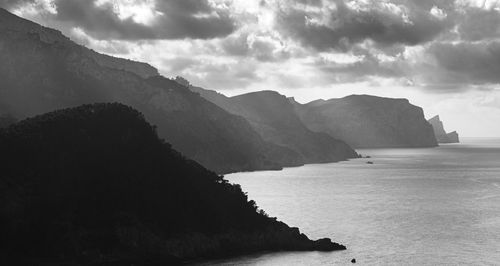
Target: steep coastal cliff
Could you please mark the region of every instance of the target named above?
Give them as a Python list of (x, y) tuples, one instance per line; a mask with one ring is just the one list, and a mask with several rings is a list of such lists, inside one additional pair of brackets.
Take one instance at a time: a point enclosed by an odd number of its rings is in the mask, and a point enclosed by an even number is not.
[(438, 145), (431, 126), (425, 119), (422, 109), (409, 103), (407, 99), (395, 99), (363, 95), (352, 95), (341, 99), (319, 100), (304, 104), (297, 103), (294, 99), (290, 99), (304, 124), (313, 131), (324, 132), (335, 138), (343, 140), (352, 147), (361, 148), (396, 147), (432, 147)]
[(439, 143), (459, 143), (459, 136), (457, 132), (455, 131), (448, 133), (445, 131), (443, 123), (440, 119), (439, 115), (435, 116), (429, 120), (429, 122), (432, 126), (437, 140)]
[(264, 140), (292, 150), (295, 154), (282, 158), (281, 163), (286, 166), (290, 166), (307, 163), (318, 163), (333, 162), (358, 157), (357, 153), (344, 142), (334, 138), (325, 133), (313, 132), (304, 125), (296, 113), (293, 106), (285, 96), (273, 91), (262, 91), (235, 96), (230, 98), (216, 92), (196, 87), (190, 86), (191, 90), (198, 92), (205, 98), (220, 106), (230, 113), (244, 117), (261, 136)]

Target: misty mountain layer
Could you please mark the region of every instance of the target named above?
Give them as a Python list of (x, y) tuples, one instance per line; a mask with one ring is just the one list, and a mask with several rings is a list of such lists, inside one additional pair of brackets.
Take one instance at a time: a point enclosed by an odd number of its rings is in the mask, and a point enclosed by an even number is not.
[(214, 91), (207, 90), (197, 87), (190, 86), (191, 90), (198, 92), (201, 95), (231, 113), (244, 117), (261, 136), (266, 141), (282, 146), (287, 147), (295, 153), (295, 158), (288, 157), (288, 161), (281, 161), (284, 165), (288, 165), (310, 163), (321, 163), (339, 161), (358, 157), (357, 153), (345, 143), (332, 137), (325, 133), (321, 133), (313, 132), (304, 125), (296, 113), (293, 106), (285, 96), (273, 91), (263, 91), (245, 94), (229, 98)]
[(75, 263), (89, 265), (142, 265), (155, 262), (164, 265), (192, 258), (225, 256), (265, 250), (333, 250), (346, 248), (327, 239), (312, 241), (295, 229), (266, 216), (263, 211), (258, 212), (254, 201), (249, 201), (239, 186), (230, 184), (220, 176), (187, 159), (158, 137), (155, 128), (146, 122), (142, 114), (132, 108), (119, 104), (95, 104), (57, 111), (24, 120), (0, 131), (0, 160), (2, 164), (0, 177), (0, 260), (10, 266), (10, 261), (23, 265), (66, 265)]
[(432, 147), (437, 145), (432, 127), (426, 120), (422, 109), (409, 103), (407, 99), (395, 99), (363, 95), (352, 95), (340, 99), (318, 100), (305, 104), (301, 104), (291, 100), (302, 121), (309, 129), (319, 132), (324, 132), (335, 138), (343, 140), (352, 147), (361, 148), (400, 147)]
[(282, 165), (270, 159), (272, 154), (287, 154), (287, 149), (264, 141), (243, 118), (230, 114), (174, 81), (159, 76), (157, 70), (150, 65), (100, 54), (74, 43), (58, 31), (44, 27), (18, 17), (0, 8), (0, 98), (0, 113), (7, 114), (19, 119), (62, 108), (97, 102), (120, 102), (131, 106), (141, 111), (147, 119), (157, 126), (159, 135), (171, 143), (174, 148), (208, 168), (220, 173), (265, 169), (280, 169)]
[(443, 123), (440, 119), (439, 115), (435, 116), (429, 120), (429, 122), (432, 126), (437, 140), (439, 143), (459, 143), (459, 136), (457, 132), (455, 131), (448, 133), (445, 131)]

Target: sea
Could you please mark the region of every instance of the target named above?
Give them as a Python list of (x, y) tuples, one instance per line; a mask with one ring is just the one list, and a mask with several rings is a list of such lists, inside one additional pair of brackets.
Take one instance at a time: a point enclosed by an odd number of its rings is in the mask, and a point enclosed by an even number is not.
[[(314, 164), (277, 171), (266, 171), (230, 174), (225, 177), (232, 183), (239, 184), (249, 197), (257, 202), (258, 206), (271, 216), (301, 230), (312, 239), (327, 237), (347, 246), (347, 250), (331, 252), (290, 252), (262, 253), (203, 263), (203, 265), (500, 265), (500, 139), (486, 138), (464, 138), (460, 144), (447, 144), (434, 148), (364, 149), (356, 150), (363, 155), (371, 157), (330, 164)], [(356, 260), (356, 264), (351, 263), (352, 258)]]

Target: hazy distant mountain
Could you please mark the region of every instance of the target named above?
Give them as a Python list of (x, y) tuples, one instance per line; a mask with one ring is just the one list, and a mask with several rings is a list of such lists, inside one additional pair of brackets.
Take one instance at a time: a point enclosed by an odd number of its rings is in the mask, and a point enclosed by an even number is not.
[(0, 8), (0, 107), (13, 116), (19, 119), (54, 110), (88, 103), (103, 102), (121, 102), (140, 110), (150, 122), (158, 126), (158, 131), (161, 137), (169, 141), (176, 149), (205, 166), (220, 173), (249, 170), (266, 169), (279, 169), (281, 164), (271, 161), (268, 157), (273, 153), (284, 154), (283, 148), (264, 142), (244, 118), (232, 115), (175, 82), (159, 76), (157, 70), (146, 64), (100, 54), (74, 43), (58, 31), (44, 27), (18, 17)]
[(191, 86), (190, 88), (209, 100), (231, 113), (239, 115), (248, 120), (253, 127), (265, 140), (292, 150), (298, 155), (298, 159), (287, 163), (292, 165), (297, 162), (304, 163), (317, 163), (338, 161), (357, 157), (357, 153), (342, 141), (335, 139), (327, 134), (314, 132), (308, 129), (302, 122), (295, 112), (294, 107), (285, 96), (273, 91), (263, 91), (245, 94), (229, 98), (217, 92)]
[(238, 185), (231, 185), (220, 176), (185, 158), (157, 136), (155, 128), (146, 122), (142, 114), (131, 108), (120, 104), (95, 104), (57, 111), (24, 120), (0, 131), (0, 217), (0, 261), (6, 265), (167, 265), (187, 259), (223, 256), (260, 251), (291, 250), (334, 250), (346, 248), (327, 239), (311, 241), (296, 228), (291, 228), (258, 210), (254, 201), (249, 201)]
[(459, 136), (457, 132), (455, 131), (448, 133), (444, 130), (444, 127), (442, 122), (440, 119), (439, 115), (435, 116), (429, 120), (429, 122), (432, 126), (433, 127), (436, 138), (439, 143), (458, 143), (459, 141)]
[(343, 140), (353, 147), (369, 148), (374, 147), (430, 147), (438, 145), (431, 125), (426, 121), (422, 109), (409, 103), (407, 99), (394, 99), (363, 95), (353, 95), (341, 99), (319, 100), (304, 104), (300, 104), (292, 100), (296, 110), (304, 124), (313, 131), (324, 132), (336, 138)]

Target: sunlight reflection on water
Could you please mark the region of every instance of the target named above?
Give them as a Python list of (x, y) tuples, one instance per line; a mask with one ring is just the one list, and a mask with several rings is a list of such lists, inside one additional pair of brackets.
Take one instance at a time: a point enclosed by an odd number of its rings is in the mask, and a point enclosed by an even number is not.
[[(339, 163), (310, 165), (282, 170), (232, 174), (225, 177), (233, 183), (238, 183), (269, 215), (277, 217), (291, 226), (297, 226), (311, 238), (329, 237), (336, 241), (347, 245), (348, 250), (339, 252), (295, 252), (267, 253), (209, 262), (204, 265), (339, 265), (350, 264), (351, 258), (356, 258), (358, 265), (494, 265), (500, 262), (500, 139), (467, 139), (461, 144), (444, 145), (438, 148), (422, 149), (382, 149), (360, 150), (363, 155), (371, 155), (371, 159), (360, 159)], [(373, 165), (366, 164), (367, 160), (374, 161)]]

